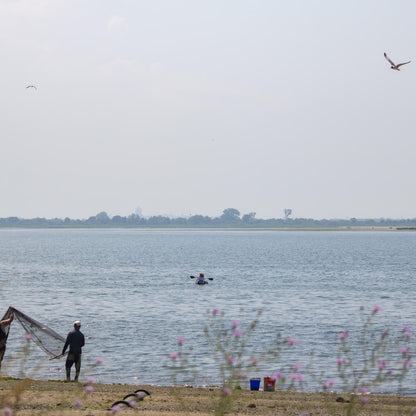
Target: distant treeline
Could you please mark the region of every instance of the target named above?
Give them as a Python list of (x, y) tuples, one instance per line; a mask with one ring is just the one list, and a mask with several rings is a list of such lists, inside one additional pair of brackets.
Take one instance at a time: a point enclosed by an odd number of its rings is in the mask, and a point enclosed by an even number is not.
[(252, 212), (247, 214), (241, 215), (237, 209), (229, 208), (224, 210), (220, 217), (212, 217), (200, 215), (194, 215), (187, 217), (170, 217), (161, 215), (146, 217), (135, 214), (123, 217), (118, 215), (111, 217), (105, 212), (101, 212), (86, 219), (55, 218), (51, 219), (40, 218), (24, 219), (16, 217), (0, 218), (0, 227), (5, 228), (112, 228), (143, 228), (147, 227), (160, 228), (254, 228), (301, 228), (324, 229), (366, 227), (389, 227), (403, 229), (416, 229), (416, 218), (410, 219), (323, 219), (319, 220), (307, 218), (282, 218), (260, 219), (256, 218), (256, 213)]

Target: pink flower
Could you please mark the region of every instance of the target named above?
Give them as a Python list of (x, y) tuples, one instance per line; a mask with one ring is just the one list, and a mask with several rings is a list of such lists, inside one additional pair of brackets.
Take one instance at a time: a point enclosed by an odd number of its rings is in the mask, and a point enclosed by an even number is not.
[(215, 316), (219, 313), (219, 309), (215, 308), (212, 310), (213, 316)]
[(337, 362), (338, 366), (340, 366), (345, 363), (345, 360), (343, 359), (338, 359)]
[(349, 335), (349, 331), (346, 331), (344, 332), (339, 335), (339, 339), (341, 340), (345, 340)]
[(103, 361), (102, 357), (96, 357), (95, 362), (95, 363), (99, 365), (99, 363), (100, 365)]
[(330, 379), (326, 381), (323, 387), (325, 390), (334, 385), (335, 383), (336, 382), (332, 379)]
[(297, 342), (295, 339), (291, 338), (287, 338), (286, 337), (285, 342), (288, 344), (292, 346), (294, 346), (298, 343)]
[(380, 311), (381, 309), (382, 308), (378, 305), (375, 305), (373, 308), (373, 314), (374, 314)]
[(293, 365), (293, 367), (296, 371), (301, 369), (302, 367), (302, 365), (298, 363), (297, 363)]
[(234, 320), (233, 322), (232, 320), (232, 327), (233, 329), (237, 327), (238, 325), (239, 327), (240, 322), (238, 320)]
[(303, 382), (304, 378), (302, 374), (300, 373), (295, 373), (291, 375), (291, 379), (294, 381), (296, 381)]
[(3, 410), (3, 415), (6, 416), (11, 416), (13, 414), (13, 410), (9, 407), (5, 407), (1, 410)]
[(410, 330), (409, 326), (405, 325), (403, 328), (403, 332), (410, 332)]
[(177, 352), (173, 352), (169, 354), (169, 357), (173, 360), (175, 360), (180, 357), (180, 354)]
[(121, 411), (120, 407), (116, 405), (117, 406), (113, 406), (111, 409), (111, 413), (115, 414), (120, 412)]
[(270, 380), (273, 381), (275, 381), (279, 378), (277, 374), (278, 373), (274, 374), (271, 376), (270, 375)]
[(184, 341), (185, 343), (185, 338), (183, 337), (178, 337), (177, 341), (179, 345), (183, 345)]
[(244, 332), (240, 330), (235, 330), (234, 332), (234, 336), (237, 338), (239, 338), (243, 336), (244, 334)]
[(411, 361), (405, 360), (403, 363), (403, 368), (406, 369), (411, 367), (413, 365), (409, 362)]
[(381, 337), (383, 340), (386, 336), (387, 338), (388, 332), (389, 334), (388, 330), (387, 330), (383, 332), (381, 336)]
[(32, 335), (30, 333), (26, 333), (25, 336), (25, 340), (28, 341), (32, 340)]
[(368, 397), (363, 397), (365, 396), (361, 397), (361, 403), (363, 404), (367, 404), (369, 400)]
[(73, 407), (80, 408), (83, 406), (82, 402), (79, 400), (78, 400), (74, 402)]
[(88, 395), (89, 394), (93, 393), (94, 389), (91, 385), (89, 385), (85, 387), (85, 391)]
[(250, 366), (256, 366), (258, 364), (258, 360), (255, 358), (250, 358), (249, 363)]
[(407, 347), (404, 347), (400, 348), (400, 353), (404, 356), (406, 356), (409, 352), (409, 348)]
[(379, 362), (378, 360), (378, 368), (379, 370), (383, 370), (386, 366), (388, 363), (388, 362), (384, 360), (380, 360)]
[(364, 394), (368, 392), (368, 389), (365, 387), (361, 387), (359, 390), (360, 393)]
[(230, 388), (226, 387), (224, 387), (222, 391), (224, 395), (229, 395), (231, 392)]
[(87, 383), (92, 384), (96, 381), (95, 380), (94, 377), (91, 376), (87, 378)]
[(236, 358), (233, 356), (228, 356), (227, 358), (227, 362), (230, 364), (232, 364), (236, 362)]

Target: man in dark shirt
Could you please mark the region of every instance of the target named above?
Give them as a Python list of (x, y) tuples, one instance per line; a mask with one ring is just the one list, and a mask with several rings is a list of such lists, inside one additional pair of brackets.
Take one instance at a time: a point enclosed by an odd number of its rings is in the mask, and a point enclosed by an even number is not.
[(0, 322), (0, 366), (1, 368), (1, 363), (6, 350), (6, 344), (9, 330), (9, 326), (13, 320), (14, 318), (13, 312), (11, 312), (8, 318), (1, 321)]
[(84, 346), (85, 342), (84, 336), (80, 330), (81, 325), (81, 321), (74, 321), (74, 330), (68, 333), (66, 341), (63, 350), (62, 355), (64, 355), (69, 345), (69, 351), (65, 366), (66, 368), (66, 381), (69, 382), (70, 380), (70, 373), (72, 365), (75, 364), (76, 373), (74, 381), (78, 383), (78, 379), (81, 367), (81, 361), (82, 347)]

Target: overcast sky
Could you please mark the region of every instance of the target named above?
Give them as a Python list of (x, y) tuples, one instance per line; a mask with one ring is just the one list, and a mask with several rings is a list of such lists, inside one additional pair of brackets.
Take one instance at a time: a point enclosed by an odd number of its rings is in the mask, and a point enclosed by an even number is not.
[[(293, 217), (322, 218), (416, 218), (416, 101), (416, 0), (285, 1), (259, 0), (0, 0), (0, 121), (0, 217), (86, 218), (104, 210), (111, 216), (132, 214), (139, 206), (144, 215), (220, 215), (225, 208), (236, 208), (243, 214), (256, 211), (258, 218), (283, 218), (285, 208), (293, 209)], [(394, 62), (413, 61), (399, 72), (392, 70), (382, 53), (387, 52)]]

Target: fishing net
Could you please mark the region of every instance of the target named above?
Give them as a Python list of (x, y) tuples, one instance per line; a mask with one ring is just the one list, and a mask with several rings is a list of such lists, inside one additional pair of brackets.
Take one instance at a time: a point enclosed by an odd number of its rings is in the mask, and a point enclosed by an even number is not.
[(42, 350), (52, 358), (54, 358), (62, 354), (63, 346), (65, 342), (65, 338), (64, 338), (46, 325), (39, 322), (30, 317), (18, 310), (10, 306), (5, 316), (9, 313), (8, 317), (13, 312), (15, 320), (19, 322), (27, 333), (30, 334), (32, 341), (36, 343)]

